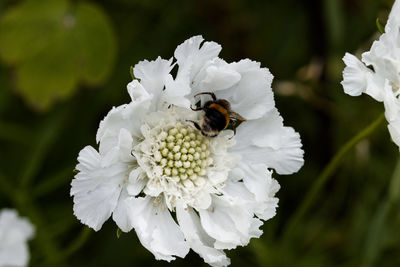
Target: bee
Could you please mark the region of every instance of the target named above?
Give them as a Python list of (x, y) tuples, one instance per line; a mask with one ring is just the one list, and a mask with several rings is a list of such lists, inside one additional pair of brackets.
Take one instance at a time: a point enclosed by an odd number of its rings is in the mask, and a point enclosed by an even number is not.
[(194, 95), (196, 96), (205, 94), (211, 96), (212, 100), (207, 101), (202, 107), (198, 108), (190, 108), (194, 111), (198, 111), (203, 110), (205, 113), (200, 125), (196, 121), (191, 121), (198, 130), (200, 130), (203, 135), (209, 137), (214, 137), (218, 135), (221, 131), (227, 128), (230, 122), (235, 135), (236, 133), (236, 125), (238, 121), (241, 122), (246, 121), (246, 119), (237, 113), (231, 110), (230, 104), (227, 100), (223, 99), (217, 99), (214, 93), (210, 92), (205, 92)]

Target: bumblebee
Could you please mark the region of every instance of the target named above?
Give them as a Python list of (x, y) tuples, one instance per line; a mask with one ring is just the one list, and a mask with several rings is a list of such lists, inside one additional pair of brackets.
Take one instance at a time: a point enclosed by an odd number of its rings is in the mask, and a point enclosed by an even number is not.
[(196, 96), (206, 94), (211, 96), (212, 100), (206, 102), (202, 107), (198, 108), (190, 108), (194, 111), (198, 111), (203, 110), (205, 113), (200, 125), (194, 121), (191, 121), (198, 130), (200, 130), (203, 135), (209, 137), (213, 137), (218, 136), (219, 132), (227, 128), (230, 122), (235, 135), (236, 133), (237, 122), (242, 122), (247, 120), (237, 113), (231, 110), (230, 104), (227, 100), (223, 99), (217, 99), (214, 93), (210, 92), (205, 92), (194, 95)]

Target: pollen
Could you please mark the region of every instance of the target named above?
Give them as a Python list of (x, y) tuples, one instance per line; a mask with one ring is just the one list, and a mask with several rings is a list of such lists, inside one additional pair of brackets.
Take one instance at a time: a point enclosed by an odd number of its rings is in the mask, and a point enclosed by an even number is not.
[(178, 123), (176, 126), (166, 130), (161, 131), (158, 135), (158, 149), (153, 156), (154, 160), (162, 169), (162, 175), (169, 177), (173, 183), (179, 184), (188, 189), (192, 189), (198, 187), (202, 187), (206, 182), (207, 168), (213, 164), (213, 160), (210, 156), (209, 145), (209, 139), (201, 134), (200, 132), (192, 127)]

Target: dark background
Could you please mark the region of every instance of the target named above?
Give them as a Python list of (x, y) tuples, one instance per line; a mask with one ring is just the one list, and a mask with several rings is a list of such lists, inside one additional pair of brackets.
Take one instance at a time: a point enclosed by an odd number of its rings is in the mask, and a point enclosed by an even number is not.
[[(79, 1), (50, 0), (34, 1), (0, 0), (0, 207), (14, 207), (37, 226), (36, 237), (30, 242), (32, 266), (117, 266), (168, 265), (155, 259), (139, 242), (134, 232), (117, 237), (117, 227), (110, 219), (97, 234), (83, 227), (72, 213), (72, 200), (68, 195), (78, 152), (86, 145), (95, 145), (95, 134), (100, 121), (112, 107), (130, 101), (125, 86), (131, 79), (128, 68), (141, 60), (172, 57), (176, 46), (193, 35), (201, 35), (222, 45), (221, 57), (229, 62), (247, 58), (261, 62), (263, 67), (268, 67), (275, 77), (273, 87), (277, 107), (284, 118), (286, 125), (294, 127), (300, 134), (305, 152), (305, 164), (298, 173), (288, 176), (275, 176), (281, 185), (278, 195), (280, 202), (277, 215), (263, 225), (264, 236), (245, 247), (227, 252), (235, 266), (400, 266), (400, 221), (399, 202), (392, 192), (398, 190), (391, 182), (400, 174), (395, 172), (399, 149), (390, 139), (385, 123), (351, 150), (314, 200), (311, 208), (295, 227), (289, 236), (283, 236), (285, 227), (324, 167), (344, 143), (370, 124), (384, 111), (383, 106), (366, 95), (356, 98), (345, 95), (340, 83), (344, 66), (341, 59), (346, 51), (357, 54), (368, 49), (378, 34), (375, 21), (378, 17), (384, 25), (393, 0), (279, 0), (259, 1), (239, 0), (157, 1), (123, 0)], [(172, 266), (205, 265), (200, 257), (192, 252), (184, 259), (174, 260)]]

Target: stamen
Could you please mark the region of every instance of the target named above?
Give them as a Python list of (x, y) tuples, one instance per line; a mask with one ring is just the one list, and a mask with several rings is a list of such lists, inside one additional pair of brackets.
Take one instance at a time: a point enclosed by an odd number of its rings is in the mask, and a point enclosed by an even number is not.
[(169, 177), (175, 182), (182, 184), (185, 188), (190, 189), (204, 185), (206, 181), (205, 177), (207, 173), (207, 169), (213, 162), (208, 149), (209, 145), (209, 140), (201, 135), (201, 133), (190, 126), (185, 126), (180, 123), (166, 131), (161, 131), (157, 137), (159, 150), (154, 153), (153, 158), (156, 163), (163, 168), (162, 174)]

